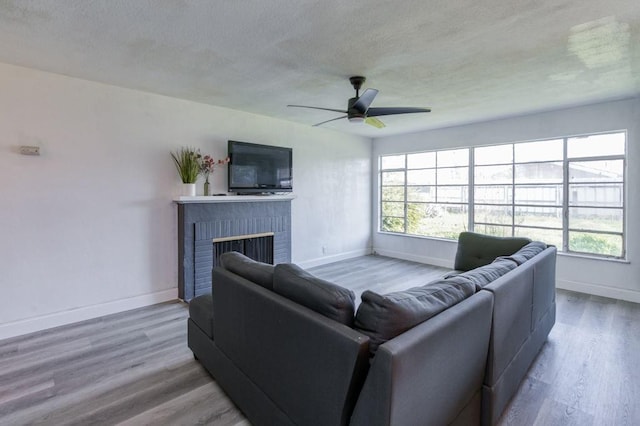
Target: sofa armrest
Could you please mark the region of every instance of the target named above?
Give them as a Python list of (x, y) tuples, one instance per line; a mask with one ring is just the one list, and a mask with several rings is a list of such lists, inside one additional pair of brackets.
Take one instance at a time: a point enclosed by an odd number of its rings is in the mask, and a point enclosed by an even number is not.
[(351, 425), (403, 425), (450, 424), (480, 391), (484, 375), (491, 322), (493, 299), (488, 292), (480, 292), (385, 343), (378, 348), (354, 411)]
[(356, 331), (225, 270), (216, 267), (212, 275), (213, 301), (215, 314), (214, 331), (216, 345), (242, 372), (296, 424), (347, 424), (368, 367), (368, 337)]

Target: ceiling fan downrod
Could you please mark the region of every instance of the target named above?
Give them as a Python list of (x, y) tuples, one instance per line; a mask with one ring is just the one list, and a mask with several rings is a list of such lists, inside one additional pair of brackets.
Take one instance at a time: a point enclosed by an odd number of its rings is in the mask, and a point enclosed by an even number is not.
[(362, 76), (353, 76), (349, 78), (350, 82), (356, 91), (356, 98), (359, 98), (359, 91), (366, 80), (366, 78)]

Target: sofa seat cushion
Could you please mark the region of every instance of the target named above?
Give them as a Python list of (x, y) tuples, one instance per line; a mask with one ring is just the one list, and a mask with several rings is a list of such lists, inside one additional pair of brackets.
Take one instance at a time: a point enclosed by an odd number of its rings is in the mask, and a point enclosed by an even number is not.
[(475, 286), (477, 292), (498, 278), (504, 275), (518, 266), (516, 262), (507, 258), (497, 258), (494, 262), (457, 275), (459, 277), (463, 277), (469, 279)]
[(274, 266), (266, 263), (258, 262), (238, 252), (225, 252), (220, 257), (220, 266), (229, 271), (253, 282), (261, 286), (270, 290), (273, 290), (273, 282)]
[(457, 249), (454, 266), (454, 269), (468, 271), (492, 263), (498, 256), (510, 256), (532, 241), (528, 238), (512, 237), (497, 237), (469, 232), (462, 232), (459, 236)]
[(503, 256), (499, 259), (506, 259), (515, 262), (518, 266), (529, 260), (546, 249), (547, 245), (545, 243), (537, 241), (533, 241), (522, 248), (515, 253), (509, 256)]
[(292, 264), (277, 264), (274, 271), (274, 284), (273, 291), (297, 303), (336, 321), (351, 327), (353, 325), (355, 308), (355, 296), (352, 291), (314, 276), (296, 265)]
[(474, 294), (475, 286), (469, 279), (458, 277), (453, 277), (449, 279), (440, 279), (423, 286), (382, 295), (367, 290), (361, 295), (362, 301), (356, 314), (355, 323), (355, 328), (370, 337), (370, 355), (374, 356), (378, 346), (423, 322)]
[(191, 320), (195, 322), (198, 327), (209, 337), (213, 340), (213, 303), (212, 294), (205, 294), (193, 298), (189, 303), (189, 316)]

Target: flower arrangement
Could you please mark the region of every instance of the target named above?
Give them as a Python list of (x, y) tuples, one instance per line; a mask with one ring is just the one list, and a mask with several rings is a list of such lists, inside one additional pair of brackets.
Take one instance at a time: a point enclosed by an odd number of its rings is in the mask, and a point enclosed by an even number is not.
[(201, 168), (201, 155), (198, 149), (188, 147), (184, 147), (175, 152), (171, 152), (171, 154), (182, 182), (186, 184), (191, 183), (191, 184), (195, 183), (200, 172)]
[(213, 173), (216, 166), (223, 165), (227, 164), (230, 160), (228, 157), (224, 159), (220, 159), (216, 161), (214, 158), (208, 155), (205, 155), (200, 162), (199, 170), (201, 174), (205, 177), (205, 183), (209, 183), (209, 175)]

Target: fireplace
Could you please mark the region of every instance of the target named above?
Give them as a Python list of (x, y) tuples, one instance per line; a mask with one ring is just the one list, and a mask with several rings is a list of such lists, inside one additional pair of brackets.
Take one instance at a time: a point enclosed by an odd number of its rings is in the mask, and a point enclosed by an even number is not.
[[(242, 244), (241, 250), (248, 256), (256, 259), (267, 251), (271, 251), (271, 257), (266, 263), (283, 263), (291, 261), (291, 206), (292, 194), (281, 196), (262, 196), (180, 197), (174, 200), (178, 206), (178, 292), (181, 299), (188, 301), (199, 295), (211, 292), (211, 272), (221, 251), (214, 255), (214, 239), (223, 244), (219, 250), (235, 250)], [(269, 245), (269, 249), (257, 244), (256, 238), (267, 238), (259, 244)], [(242, 243), (238, 240), (251, 240)]]

